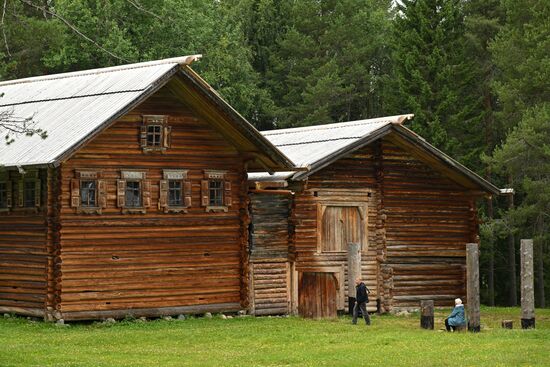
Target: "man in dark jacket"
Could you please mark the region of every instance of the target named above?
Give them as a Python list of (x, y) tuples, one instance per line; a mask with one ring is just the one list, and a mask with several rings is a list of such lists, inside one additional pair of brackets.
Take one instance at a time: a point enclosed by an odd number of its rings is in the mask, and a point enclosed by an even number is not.
[(356, 301), (353, 310), (353, 318), (352, 323), (357, 325), (357, 320), (359, 309), (360, 309), (367, 325), (370, 325), (370, 319), (369, 315), (367, 311), (366, 305), (368, 302), (368, 293), (371, 293), (366, 286), (361, 280), (361, 278), (357, 278), (355, 282), (356, 284)]

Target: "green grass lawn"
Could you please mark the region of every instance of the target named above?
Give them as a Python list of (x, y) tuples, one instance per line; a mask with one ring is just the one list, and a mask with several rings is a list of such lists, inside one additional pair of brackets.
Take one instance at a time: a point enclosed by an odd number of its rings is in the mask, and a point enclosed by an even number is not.
[[(198, 318), (179, 321), (150, 321), (143, 323), (128, 321), (112, 324), (74, 324), (69, 327), (30, 321), (23, 318), (0, 318), (0, 366), (255, 366), (492, 366), (550, 366), (550, 309), (537, 311), (536, 330), (518, 330), (520, 310), (516, 308), (483, 308), (482, 313), (482, 332), (477, 334), (420, 330), (417, 313), (407, 317), (385, 316), (372, 316), (373, 326), (367, 327), (362, 324), (351, 326), (349, 318), (343, 317), (336, 320), (316, 321), (297, 318), (236, 318), (224, 320), (218, 318), (208, 319)], [(502, 330), (500, 324), (501, 319), (513, 319), (515, 330)], [(439, 311), (436, 316), (436, 326), (443, 329), (443, 318), (449, 311)]]

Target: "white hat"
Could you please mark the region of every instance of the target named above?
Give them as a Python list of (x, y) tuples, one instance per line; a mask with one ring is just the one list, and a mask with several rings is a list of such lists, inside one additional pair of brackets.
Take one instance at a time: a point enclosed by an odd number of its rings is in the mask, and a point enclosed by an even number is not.
[(457, 306), (462, 304), (462, 300), (460, 298), (456, 298), (455, 301), (455, 305)]

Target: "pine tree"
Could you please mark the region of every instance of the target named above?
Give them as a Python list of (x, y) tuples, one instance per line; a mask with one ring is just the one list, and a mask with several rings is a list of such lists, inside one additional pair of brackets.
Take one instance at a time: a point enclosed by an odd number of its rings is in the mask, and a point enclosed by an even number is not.
[(461, 0), (404, 0), (398, 4), (398, 13), (394, 22), (393, 43), (393, 58), (395, 66), (386, 96), (391, 106), (391, 113), (414, 113), (415, 117), (411, 127), (429, 141), (469, 166), (480, 169), (479, 158), (483, 146), (480, 98), (476, 93), (472, 93), (476, 80), (475, 63), (467, 57), (463, 6)]
[(543, 262), (547, 267), (550, 260), (546, 249), (548, 245), (548, 218), (550, 214), (550, 164), (550, 77), (550, 3), (543, 0), (523, 0), (519, 1), (503, 0), (502, 4), (506, 14), (506, 22), (491, 45), (493, 59), (499, 70), (498, 79), (494, 84), (502, 110), (497, 117), (505, 128), (510, 131), (502, 145), (494, 153), (492, 162), (496, 170), (502, 174), (510, 177), (510, 182), (516, 190), (516, 208), (508, 212), (506, 217), (512, 230), (524, 238), (534, 238), (538, 251), (534, 260), (538, 261), (536, 291), (539, 306), (544, 304), (544, 293), (548, 294), (549, 280), (544, 285)]
[(384, 36), (388, 31), (390, 23), (390, 1), (384, 0), (362, 1), (358, 0), (328, 1), (306, 0), (292, 3), (285, 11), (288, 16), (284, 23), (284, 32), (278, 36), (277, 41), (269, 47), (269, 70), (266, 74), (268, 89), (276, 105), (275, 126), (299, 126), (374, 117), (384, 113), (381, 97), (381, 89), (382, 77), (387, 71), (389, 56), (387, 52), (387, 40)]

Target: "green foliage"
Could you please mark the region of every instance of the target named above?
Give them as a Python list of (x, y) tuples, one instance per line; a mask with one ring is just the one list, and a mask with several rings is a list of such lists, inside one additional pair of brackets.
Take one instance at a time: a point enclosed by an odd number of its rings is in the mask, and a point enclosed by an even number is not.
[[(354, 0), (321, 2), (313, 0), (293, 2), (280, 12), (288, 17), (272, 17), (271, 37), (255, 37), (259, 69), (265, 75), (267, 88), (275, 103), (274, 126), (299, 126), (340, 121), (346, 121), (377, 116), (384, 113), (381, 101), (381, 81), (389, 66), (389, 55), (387, 51), (387, 40), (384, 36), (390, 28), (390, 1), (364, 1)], [(281, 29), (273, 24), (281, 20)], [(264, 8), (265, 13), (271, 11)]]
[[(298, 318), (236, 318), (228, 320), (203, 318), (181, 321), (118, 322), (114, 324), (75, 325), (62, 327), (51, 324), (33, 323), (23, 319), (0, 319), (0, 366), (133, 366), (250, 366), (452, 366), (545, 366), (549, 364), (550, 310), (537, 310), (537, 329), (526, 332), (520, 329), (520, 308), (503, 309), (481, 308), (482, 332), (477, 334), (437, 332), (420, 329), (418, 313), (408, 317), (382, 316), (372, 315), (372, 326), (352, 325), (348, 317), (332, 320), (306, 320)], [(443, 319), (451, 310), (436, 310), (436, 329), (443, 329)], [(514, 330), (504, 330), (499, 327), (502, 319), (514, 320)]]
[(513, 128), (522, 118), (524, 112), (529, 108), (550, 100), (550, 2), (543, 0), (502, 0), (506, 16), (506, 22), (499, 33), (491, 44), (493, 59), (499, 71), (498, 78), (494, 85), (499, 97), (499, 101), (502, 111), (500, 118), (508, 129)]
[(477, 133), (481, 128), (480, 116), (481, 112), (480, 96), (471, 92), (473, 85), (477, 82), (474, 62), (467, 56), (463, 4), (458, 0), (434, 0), (418, 1), (406, 0), (399, 3), (397, 16), (394, 22), (393, 39), (393, 59), (395, 63), (387, 97), (394, 113), (414, 113), (415, 117), (411, 127), (422, 136), (454, 157), (475, 168), (478, 163), (479, 148), (483, 147), (482, 134)]

